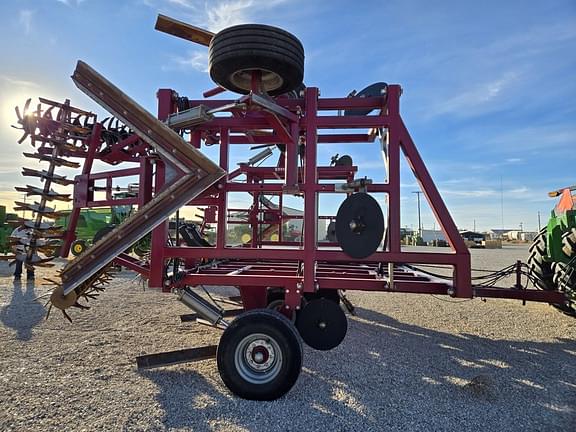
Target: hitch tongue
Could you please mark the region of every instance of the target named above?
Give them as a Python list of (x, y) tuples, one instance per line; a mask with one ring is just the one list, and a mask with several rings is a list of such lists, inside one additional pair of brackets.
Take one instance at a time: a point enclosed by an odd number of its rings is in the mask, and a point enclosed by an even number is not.
[(228, 322), (223, 319), (224, 311), (208, 301), (198, 294), (193, 291), (188, 287), (185, 287), (176, 291), (179, 300), (194, 311), (212, 326), (224, 329), (228, 326)]

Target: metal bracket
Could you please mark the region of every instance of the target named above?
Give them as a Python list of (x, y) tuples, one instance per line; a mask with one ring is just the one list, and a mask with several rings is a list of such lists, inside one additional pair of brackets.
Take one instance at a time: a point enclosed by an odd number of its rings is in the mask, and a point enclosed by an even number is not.
[(138, 369), (147, 369), (190, 362), (216, 358), (217, 346), (215, 345), (210, 345), (208, 346), (200, 347), (153, 354), (140, 356), (136, 358), (137, 365)]
[(186, 129), (212, 120), (214, 116), (208, 111), (206, 106), (202, 105), (199, 105), (192, 108), (169, 115), (165, 123), (165, 124), (174, 129)]

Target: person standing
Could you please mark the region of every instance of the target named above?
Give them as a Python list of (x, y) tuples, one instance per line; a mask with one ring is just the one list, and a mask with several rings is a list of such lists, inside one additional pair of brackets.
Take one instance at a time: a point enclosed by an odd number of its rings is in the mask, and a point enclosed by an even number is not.
[[(17, 255), (27, 254), (26, 246), (20, 243), (20, 239), (30, 239), (32, 233), (31, 229), (24, 226), (18, 226), (11, 234), (10, 238), (19, 242), (13, 246), (13, 252)], [(15, 266), (14, 275), (14, 279), (17, 280), (21, 279), (23, 265), (23, 261), (16, 259)], [(27, 268), (27, 280), (34, 279), (35, 275), (33, 268)]]

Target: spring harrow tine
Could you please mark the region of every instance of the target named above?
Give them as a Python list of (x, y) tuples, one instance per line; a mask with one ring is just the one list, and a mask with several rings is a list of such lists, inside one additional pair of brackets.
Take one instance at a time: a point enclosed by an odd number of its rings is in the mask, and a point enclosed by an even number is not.
[(27, 228), (29, 228), (44, 232), (43, 236), (49, 237), (50, 235), (63, 234), (62, 229), (63, 231), (63, 226), (56, 226), (52, 224), (42, 222), (38, 223), (34, 221), (26, 220), (23, 225)]
[(31, 158), (37, 159), (41, 161), (45, 161), (56, 164), (54, 166), (64, 166), (72, 168), (79, 168), (81, 164), (69, 161), (63, 158), (55, 157), (48, 155), (41, 154), (37, 153), (23, 153), (24, 156)]
[(72, 323), (72, 319), (66, 310), (72, 307), (85, 311), (91, 307), (78, 302), (82, 298), (88, 301), (97, 299), (101, 292), (103, 292), (112, 279), (113, 265), (109, 264), (72, 291), (72, 292), (64, 296), (61, 281), (49, 278), (44, 278), (47, 283), (55, 287), (48, 302), (49, 306), (46, 317), (47, 319), (53, 306), (62, 310), (64, 316), (68, 321)]
[(44, 170), (40, 171), (27, 168), (22, 168), (22, 176), (37, 177), (43, 181), (48, 179), (52, 182), (61, 185), (66, 186), (74, 184), (74, 180), (69, 180), (66, 176), (51, 174)]
[(57, 200), (67, 202), (71, 201), (70, 194), (61, 194), (51, 189), (46, 192), (45, 190), (31, 185), (27, 185), (24, 187), (15, 187), (16, 190), (20, 192), (26, 193), (27, 196), (40, 196), (44, 198), (49, 201)]
[(15, 201), (16, 206), (14, 208), (15, 210), (20, 211), (31, 211), (40, 214), (52, 214), (55, 212), (55, 208), (47, 207), (43, 204), (36, 202), (30, 203)]
[(33, 244), (39, 247), (44, 247), (51, 246), (49, 247), (57, 246), (59, 242), (57, 239), (43, 238), (34, 239), (30, 238), (11, 238), (10, 241), (11, 244), (18, 245), (30, 246)]
[(53, 232), (46, 230), (40, 230), (34, 229), (34, 230), (38, 236), (43, 238), (46, 239), (61, 240), (64, 236), (64, 232), (62, 230)]

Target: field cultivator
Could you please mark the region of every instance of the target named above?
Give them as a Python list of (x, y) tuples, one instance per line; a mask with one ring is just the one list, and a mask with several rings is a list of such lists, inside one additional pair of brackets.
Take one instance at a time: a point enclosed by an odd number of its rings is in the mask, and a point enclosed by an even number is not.
[[(345, 337), (348, 325), (344, 309), (354, 311), (343, 290), (378, 291), (443, 295), (460, 298), (485, 297), (508, 298), (566, 304), (564, 291), (525, 289), (520, 278), (527, 270), (521, 263), (472, 283), (469, 253), (404, 124), (400, 112), (401, 86), (379, 82), (347, 97), (322, 98), (318, 88), (303, 86), (304, 50), (298, 39), (281, 29), (263, 25), (240, 25), (215, 34), (160, 15), (156, 29), (209, 47), (210, 75), (218, 86), (205, 92), (203, 99), (192, 99), (171, 89), (158, 90), (158, 116), (151, 115), (91, 67), (80, 60), (72, 77), (77, 86), (114, 116), (103, 121), (69, 104), (42, 100), (36, 111), (29, 111), (30, 101), (18, 115), (18, 122), (36, 150), (26, 155), (48, 165), (46, 170), (24, 169), (23, 175), (41, 178), (44, 187), (27, 186), (19, 190), (40, 198), (37, 203), (18, 203), (18, 208), (35, 212), (35, 219), (26, 223), (33, 231), (26, 254), (16, 257), (29, 265), (49, 265), (54, 239), (61, 239), (60, 256), (67, 256), (81, 209), (117, 205), (135, 205), (139, 209), (61, 270), (50, 302), (64, 312), (70, 307), (86, 308), (77, 301), (97, 296), (110, 279), (110, 263), (120, 264), (145, 276), (150, 287), (173, 293), (196, 313), (181, 317), (223, 329), (219, 345), (139, 357), (139, 367), (151, 367), (216, 356), (221, 377), (233, 393), (248, 399), (275, 399), (288, 391), (299, 377), (303, 354), (301, 341), (318, 350), (334, 349)], [(449, 253), (403, 252), (400, 237), (400, 161), (404, 155), (452, 249)], [(317, 164), (320, 145), (340, 152), (343, 145), (370, 144), (383, 159), (384, 182), (357, 176), (358, 169), (349, 155), (336, 155), (324, 164)], [(169, 235), (168, 218), (187, 205), (203, 211), (203, 224), (216, 228), (214, 243), (208, 242), (198, 227), (176, 225), (176, 239)], [(73, 208), (66, 232), (44, 220), (59, 215), (47, 202), (72, 199)], [(151, 231), (150, 259), (138, 260), (124, 251)], [(343, 197), (336, 215), (323, 216), (319, 209), (320, 197)], [(230, 161), (230, 152), (248, 146), (260, 151), (233, 168)], [(136, 179), (133, 196), (114, 200), (114, 187), (130, 178)], [(241, 243), (231, 242), (228, 228), (240, 223), (250, 226)], [(220, 299), (208, 290), (210, 286), (237, 287), (238, 296)], [(494, 283), (510, 273), (517, 273), (517, 284), (511, 288), (495, 288)], [(72, 180), (55, 172), (58, 166), (81, 168), (81, 173)], [(218, 149), (217, 163), (204, 156), (200, 150), (214, 144)], [(417, 265), (438, 266), (448, 270), (448, 277), (424, 271)], [(51, 184), (65, 186), (74, 183), (74, 196), (52, 190)], [(290, 212), (286, 202), (301, 198), (303, 213)], [(95, 159), (115, 167), (110, 171), (92, 172)], [(236, 209), (232, 197), (242, 193), (249, 208)], [(226, 90), (241, 94), (232, 99), (212, 99)], [(327, 232), (318, 233), (319, 221), (329, 222)], [(274, 163), (265, 164), (274, 153), (279, 155)]]

